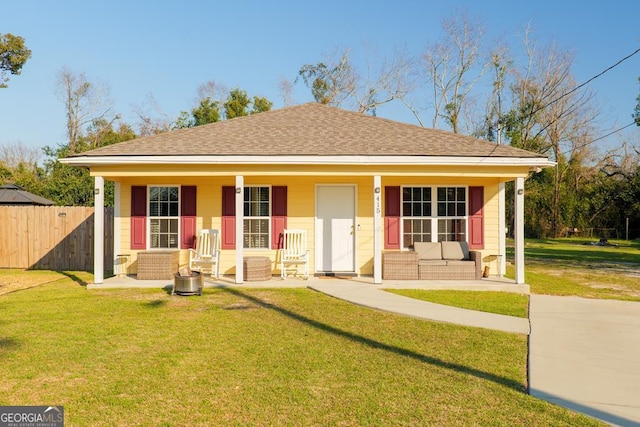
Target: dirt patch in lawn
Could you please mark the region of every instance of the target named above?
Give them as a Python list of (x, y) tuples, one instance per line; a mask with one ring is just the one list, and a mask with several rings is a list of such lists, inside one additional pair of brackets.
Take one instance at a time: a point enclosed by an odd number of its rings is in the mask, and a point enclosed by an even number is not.
[(18, 270), (10, 269), (12, 270), (0, 270), (0, 295), (1, 295), (31, 288), (62, 279), (68, 277), (61, 273), (52, 271), (40, 271)]

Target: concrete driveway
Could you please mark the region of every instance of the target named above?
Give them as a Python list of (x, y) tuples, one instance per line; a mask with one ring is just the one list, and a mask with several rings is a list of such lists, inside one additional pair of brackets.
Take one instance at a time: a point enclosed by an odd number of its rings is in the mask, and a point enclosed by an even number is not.
[(530, 295), (530, 317), (531, 325), (529, 366), (530, 394), (551, 402), (586, 414), (615, 425), (628, 426), (640, 426), (640, 303), (609, 300), (596, 300), (573, 297), (563, 297), (539, 295)]

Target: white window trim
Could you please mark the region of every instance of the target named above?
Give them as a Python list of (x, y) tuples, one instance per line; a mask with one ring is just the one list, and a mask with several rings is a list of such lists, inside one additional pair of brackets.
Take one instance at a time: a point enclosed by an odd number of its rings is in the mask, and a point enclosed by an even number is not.
[[(272, 185), (266, 185), (254, 184), (248, 185), (244, 184), (244, 194), (246, 194), (248, 188), (267, 188), (269, 197), (268, 204), (268, 216), (251, 216), (243, 215), (243, 238), (241, 243), (244, 251), (263, 251), (271, 249), (272, 223), (272, 206), (273, 200)], [(245, 236), (244, 229), (244, 221), (252, 219), (267, 219), (268, 223), (267, 246), (263, 248), (252, 248), (244, 247)], [(246, 202), (247, 201), (243, 200), (243, 211)]]
[[(431, 242), (438, 242), (438, 221), (442, 219), (461, 219), (465, 220), (465, 237), (468, 242), (469, 234), (469, 185), (433, 185), (415, 184), (413, 185), (402, 185), (400, 193), (400, 230), (401, 250), (409, 250), (404, 245), (404, 219), (426, 219), (431, 220)], [(431, 216), (426, 216), (416, 217), (404, 215), (403, 204), (403, 190), (406, 188), (431, 188)], [(437, 211), (438, 197), (437, 192), (438, 188), (465, 188), (465, 207), (466, 216), (438, 216)]]
[[(155, 184), (151, 185), (147, 185), (146, 210), (146, 225), (147, 229), (146, 234), (146, 250), (155, 250), (159, 251), (166, 250), (180, 250), (181, 234), (181, 228), (180, 217), (182, 200), (181, 199), (181, 185), (171, 184)], [(178, 216), (176, 217), (172, 216), (162, 217), (150, 215), (150, 200), (151, 188), (156, 188), (159, 187), (173, 187), (178, 189)], [(167, 219), (178, 219), (177, 247), (155, 248), (151, 248), (151, 219), (158, 219), (156, 218)]]

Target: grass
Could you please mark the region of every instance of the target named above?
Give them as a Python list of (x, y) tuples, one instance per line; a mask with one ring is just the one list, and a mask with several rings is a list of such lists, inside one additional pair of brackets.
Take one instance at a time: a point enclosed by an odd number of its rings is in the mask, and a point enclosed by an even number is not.
[[(610, 241), (616, 246), (593, 246), (590, 241), (578, 239), (546, 239), (544, 240), (527, 240), (525, 248), (525, 282), (530, 285), (531, 293), (554, 295), (571, 295), (589, 298), (612, 299), (640, 301), (640, 241)], [(507, 269), (507, 277), (514, 277), (513, 266)], [(508, 248), (508, 257), (513, 257), (513, 248)]]
[[(566, 296), (577, 296), (587, 298), (612, 299), (635, 301), (640, 301), (640, 241), (611, 241), (611, 246), (601, 246), (593, 245), (594, 240), (570, 239), (527, 239), (525, 246), (525, 281), (530, 287), (531, 293)], [(528, 296), (518, 295), (500, 292), (486, 292), (437, 290), (387, 289), (386, 291), (421, 300), (475, 310), (520, 317), (528, 317)], [(514, 278), (514, 268), (511, 264), (507, 268), (507, 277)], [(507, 249), (509, 259), (513, 261), (513, 246)]]
[(67, 425), (198, 425), (506, 425), (602, 425), (594, 420), (526, 395), (527, 338), (520, 335), (418, 320), (359, 307), (304, 289), (271, 290), (207, 289), (202, 297), (176, 297), (159, 290), (85, 290), (82, 274), (68, 274), (58, 281), (0, 296), (0, 405), (64, 405)]
[(400, 289), (385, 289), (385, 291), (421, 300), (468, 309), (519, 317), (528, 318), (528, 296), (526, 295), (502, 292), (486, 291), (462, 291), (440, 290)]

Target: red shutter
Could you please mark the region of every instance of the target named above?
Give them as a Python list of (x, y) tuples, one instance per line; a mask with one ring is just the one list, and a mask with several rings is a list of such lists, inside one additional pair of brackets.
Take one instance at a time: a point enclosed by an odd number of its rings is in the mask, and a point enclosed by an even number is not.
[(181, 238), (181, 243), (180, 245), (181, 249), (193, 248), (196, 231), (196, 198), (197, 186), (181, 186), (181, 214), (180, 218)]
[(385, 230), (385, 249), (401, 249), (400, 238), (400, 186), (394, 187), (387, 186), (385, 189), (385, 220), (384, 224)]
[(287, 186), (274, 186), (272, 189), (272, 223), (271, 246), (272, 249), (281, 249), (283, 246), (284, 231), (287, 225)]
[(146, 186), (131, 186), (131, 236), (130, 249), (146, 249), (146, 224), (147, 202), (147, 190)]
[(469, 187), (469, 249), (484, 249), (484, 187)]
[(235, 191), (235, 187), (225, 186), (222, 189), (222, 219), (221, 242), (221, 249), (235, 249), (236, 245), (235, 238), (235, 199), (236, 195)]

